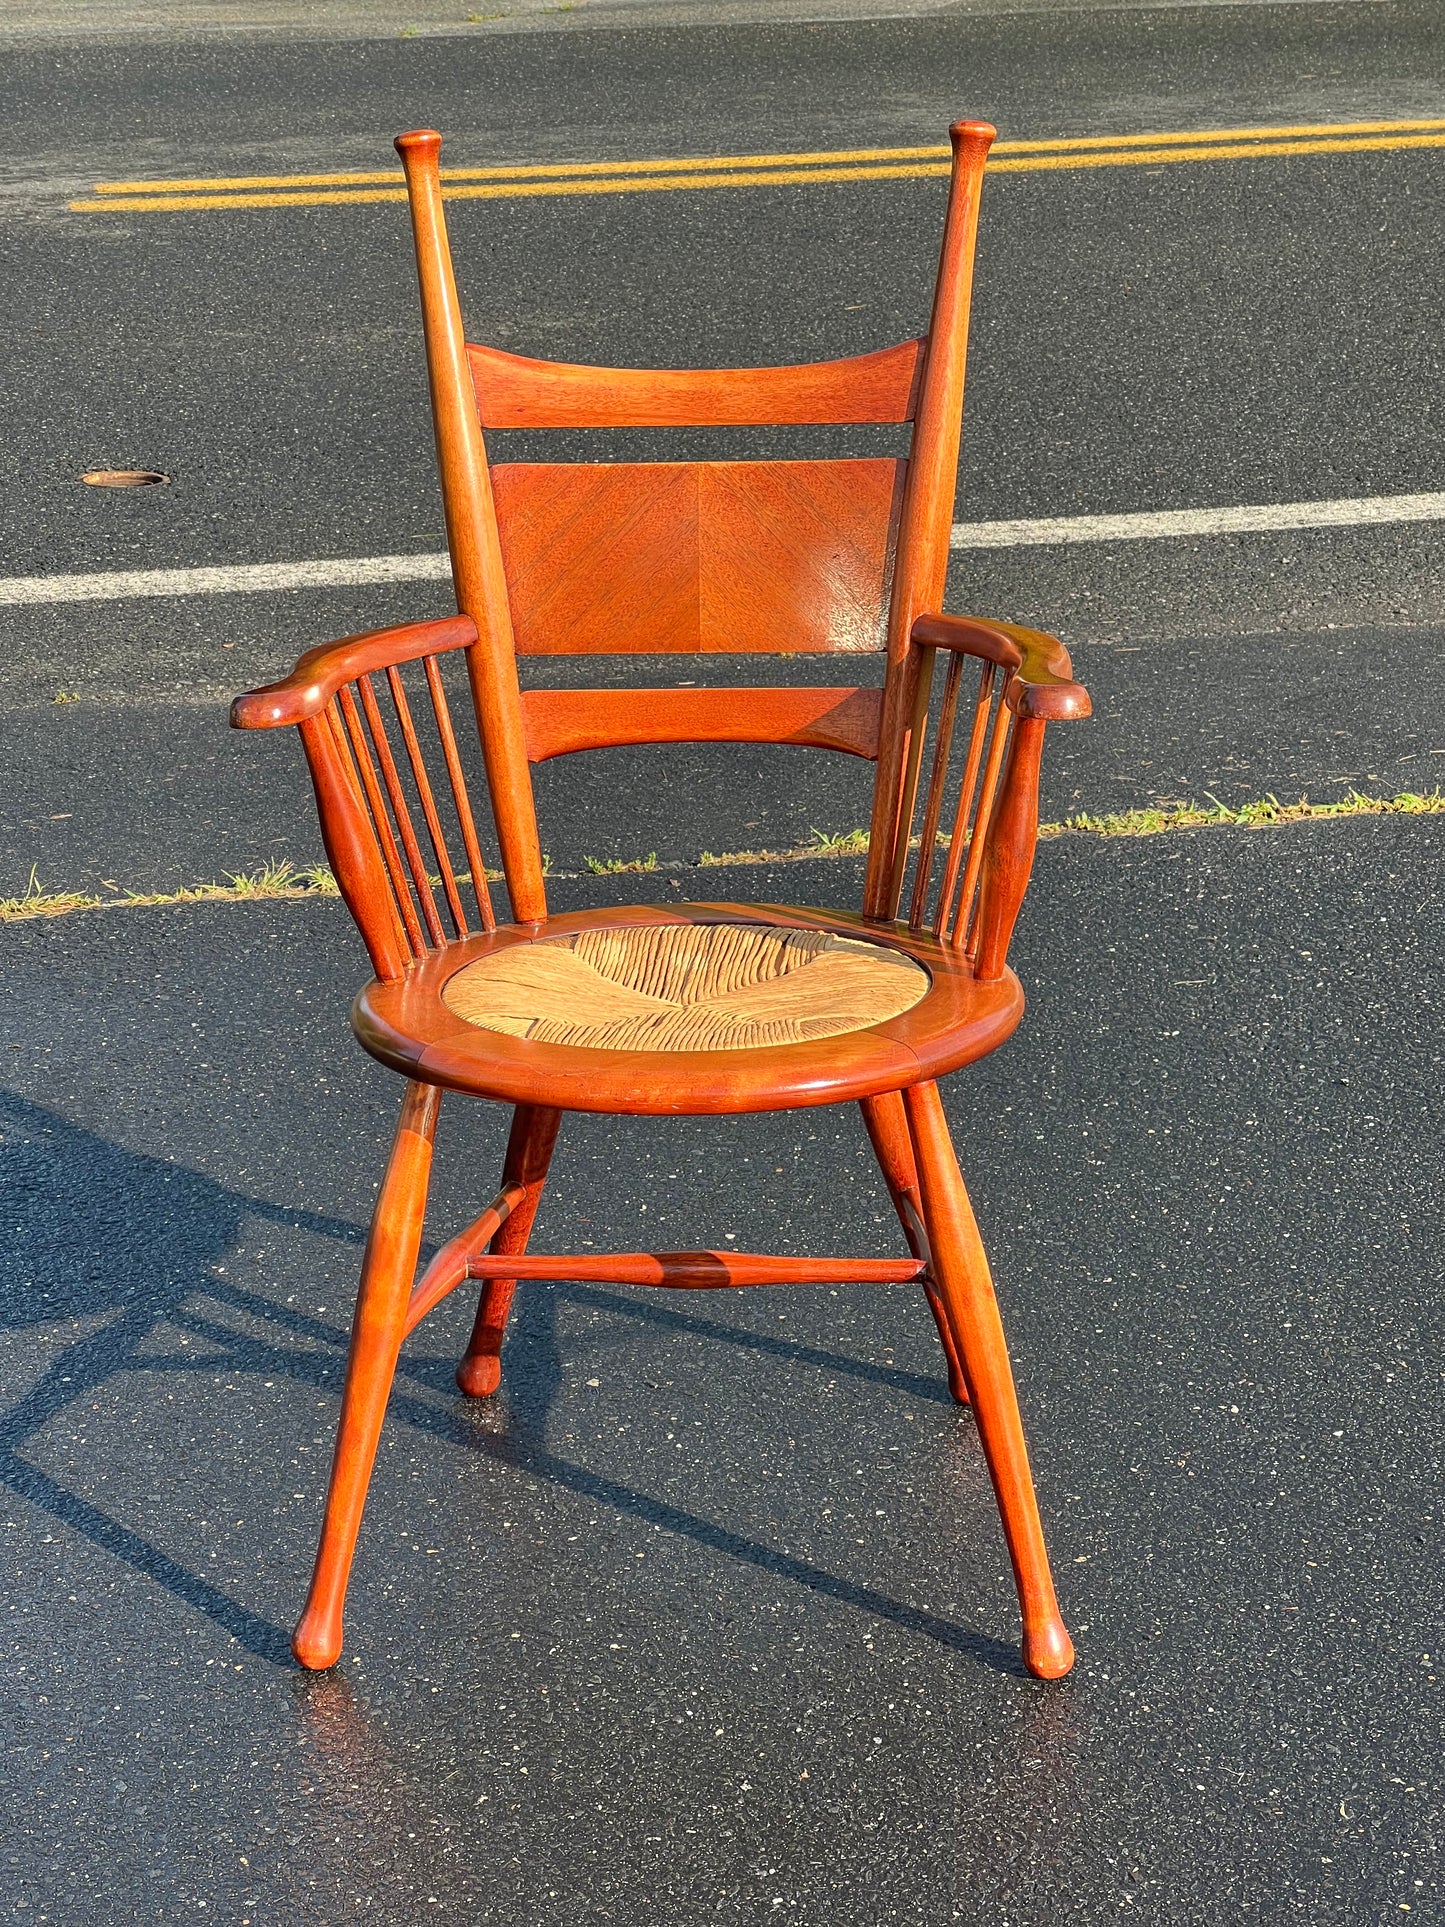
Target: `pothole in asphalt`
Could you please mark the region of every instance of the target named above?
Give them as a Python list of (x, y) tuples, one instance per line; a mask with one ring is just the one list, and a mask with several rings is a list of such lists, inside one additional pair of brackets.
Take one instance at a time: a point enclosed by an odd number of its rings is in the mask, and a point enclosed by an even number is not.
[(160, 472), (137, 469), (101, 469), (84, 473), (80, 479), (88, 485), (111, 488), (138, 488), (167, 483), (170, 477)]

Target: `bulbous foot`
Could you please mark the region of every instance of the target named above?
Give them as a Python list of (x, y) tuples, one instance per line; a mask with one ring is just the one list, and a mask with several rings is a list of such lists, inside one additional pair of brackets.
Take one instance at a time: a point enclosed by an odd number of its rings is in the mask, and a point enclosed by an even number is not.
[(308, 1606), (296, 1629), (292, 1642), (292, 1652), (299, 1664), (308, 1670), (323, 1671), (333, 1667), (340, 1657), (343, 1644), (342, 1614), (339, 1608), (330, 1612)]
[(1075, 1658), (1074, 1646), (1060, 1618), (1044, 1626), (1025, 1632), (1022, 1650), (1024, 1665), (1034, 1678), (1051, 1680), (1065, 1676), (1073, 1666)]
[(457, 1385), (464, 1394), (478, 1398), (489, 1396), (498, 1389), (501, 1378), (500, 1357), (493, 1353), (468, 1353), (459, 1364), (455, 1376)]

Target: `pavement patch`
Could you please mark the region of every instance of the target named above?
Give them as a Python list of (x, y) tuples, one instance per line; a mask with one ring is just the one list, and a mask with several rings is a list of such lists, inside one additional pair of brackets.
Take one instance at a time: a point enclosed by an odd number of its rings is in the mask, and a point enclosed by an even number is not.
[[(487, 1922), (781, 1917), (871, 1927), (884, 1920), (1213, 1920), (1356, 1921), (1439, 1904), (1430, 1843), (1442, 1802), (1434, 1459), (1440, 1451), (1440, 1195), (1427, 1118), (1438, 1087), (1438, 823), (1371, 818), (1289, 834), (1049, 843), (1015, 943), (1032, 1010), (1011, 1046), (947, 1091), (962, 1157), (993, 1254), (1078, 1671), (1045, 1689), (1015, 1671), (1012, 1588), (970, 1419), (950, 1406), (922, 1299), (902, 1290), (722, 1294), (701, 1308), (662, 1294), (583, 1286), (523, 1287), (498, 1400), (477, 1411), (450, 1384), (471, 1307), (445, 1306), (407, 1344), (356, 1565), (347, 1665), (313, 1682), (284, 1658), (319, 1519), (356, 1269), (399, 1087), (350, 1043), (343, 1013), (366, 964), (340, 904), (219, 906), (26, 926), (6, 936), (6, 1349), (5, 1653), (17, 1719), (6, 1757), (11, 1892), (38, 1912), (103, 1923), (197, 1908), (238, 1919), (438, 1916)], [(895, 1252), (898, 1236), (855, 1118), (843, 1111), (725, 1124), (567, 1119), (539, 1249), (685, 1244), (764, 1224), (776, 1247)], [(502, 1117), (453, 1102), (443, 1109), (433, 1237), (459, 1223), (501, 1158)], [(567, 907), (615, 900), (637, 877), (569, 883)], [(797, 871), (729, 877), (759, 899), (791, 893)], [(857, 863), (808, 872), (837, 901), (857, 894)]]

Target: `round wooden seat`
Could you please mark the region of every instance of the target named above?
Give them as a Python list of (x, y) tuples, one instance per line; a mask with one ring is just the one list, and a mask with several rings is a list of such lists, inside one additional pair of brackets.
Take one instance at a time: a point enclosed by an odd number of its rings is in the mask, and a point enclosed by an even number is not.
[(400, 980), (370, 984), (357, 1000), (352, 1020), (364, 1047), (405, 1075), (505, 1101), (581, 1110), (669, 1114), (786, 1108), (878, 1094), (940, 1075), (994, 1049), (1022, 1016), (1023, 996), (1013, 975), (980, 986), (958, 949), (898, 925), (877, 925), (854, 914), (766, 905), (677, 905), (583, 912), (469, 937), (426, 955)]

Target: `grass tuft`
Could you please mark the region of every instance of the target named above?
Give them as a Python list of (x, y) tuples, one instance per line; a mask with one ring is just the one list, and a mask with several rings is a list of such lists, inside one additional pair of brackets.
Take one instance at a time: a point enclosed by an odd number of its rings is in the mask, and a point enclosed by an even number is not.
[(100, 907), (100, 899), (78, 893), (52, 893), (44, 891), (38, 882), (38, 866), (32, 866), (25, 892), (20, 896), (0, 900), (0, 922), (5, 922), (63, 915), (76, 910)]
[(201, 886), (207, 889), (220, 889), (225, 896), (241, 900), (286, 897), (305, 895), (339, 896), (339, 888), (333, 875), (328, 868), (318, 865), (295, 867), (288, 859), (268, 864), (256, 872), (240, 874), (227, 873), (227, 886)]
[(583, 858), (584, 865), (588, 872), (597, 875), (632, 873), (651, 873), (658, 869), (658, 856), (654, 849), (646, 858), (630, 860), (618, 858), (598, 859), (588, 855)]
[(842, 857), (868, 853), (870, 840), (869, 832), (861, 828), (856, 828), (848, 832), (832, 835), (813, 827), (811, 833), (813, 840), (812, 844), (803, 846), (794, 854), (799, 857)]
[(1445, 813), (1445, 792), (1438, 788), (1428, 793), (1403, 792), (1392, 798), (1371, 797), (1354, 790), (1335, 802), (1313, 803), (1302, 797), (1297, 803), (1283, 803), (1273, 795), (1232, 808), (1211, 797), (1207, 807), (1189, 803), (1098, 815), (1080, 813), (1060, 823), (1040, 824), (1040, 836), (1051, 837), (1074, 832), (1110, 837), (1137, 837), (1157, 835), (1174, 830), (1224, 826), (1259, 828), (1301, 822), (1383, 814), (1424, 815)]
[[(1232, 808), (1210, 797), (1206, 806), (1188, 803), (1097, 815), (1079, 813), (1060, 822), (1039, 824), (1039, 836), (1049, 839), (1072, 834), (1113, 838), (1153, 836), (1179, 830), (1229, 826), (1255, 829), (1304, 822), (1377, 815), (1427, 816), (1445, 814), (1445, 789), (1401, 793), (1387, 799), (1353, 791), (1336, 801), (1283, 803), (1273, 795)], [(24, 894), (0, 901), (0, 923), (59, 916), (78, 911), (174, 905), (202, 902), (291, 901), (340, 895), (333, 874), (322, 865), (294, 866), (286, 859), (248, 873), (228, 874), (224, 883), (203, 884), (165, 893), (128, 892), (105, 899), (77, 892), (46, 892), (33, 867)], [(861, 828), (835, 835), (813, 829), (811, 843), (788, 850), (759, 850), (700, 854), (698, 868), (799, 862), (861, 855), (868, 850), (868, 832)], [(661, 868), (655, 851), (637, 860), (584, 858), (587, 871), (597, 875), (653, 872)], [(543, 875), (551, 874), (551, 858), (543, 855)], [(489, 881), (500, 881), (500, 872), (487, 871)]]
[(330, 870), (318, 865), (296, 867), (287, 859), (248, 873), (228, 873), (226, 882), (189, 886), (173, 892), (146, 893), (127, 891), (119, 897), (103, 899), (79, 893), (48, 893), (41, 889), (34, 866), (25, 893), (18, 898), (0, 899), (0, 923), (56, 916), (80, 910), (149, 907), (218, 901), (291, 900), (339, 896), (339, 889)]
[[(1096, 815), (1081, 812), (1060, 822), (1040, 823), (1040, 838), (1053, 838), (1072, 833), (1112, 837), (1143, 837), (1181, 829), (1228, 826), (1259, 828), (1311, 821), (1380, 814), (1429, 815), (1445, 813), (1445, 792), (1438, 788), (1426, 793), (1402, 792), (1390, 798), (1368, 796), (1355, 790), (1335, 802), (1314, 804), (1303, 798), (1287, 805), (1272, 795), (1231, 808), (1210, 796), (1206, 805), (1187, 803)], [(792, 862), (867, 854), (869, 835), (864, 829), (832, 834), (813, 829), (813, 842), (788, 850), (758, 850), (700, 854), (699, 867), (712, 867)], [(951, 838), (939, 831), (936, 845), (946, 850)]]

